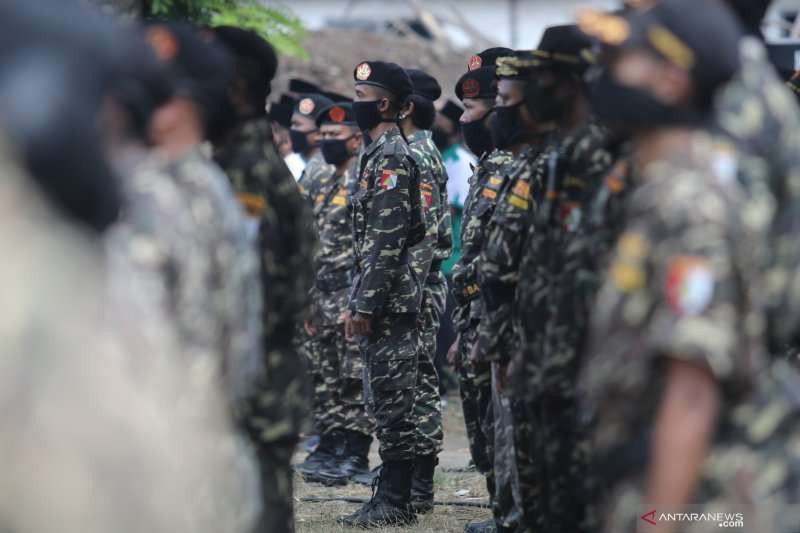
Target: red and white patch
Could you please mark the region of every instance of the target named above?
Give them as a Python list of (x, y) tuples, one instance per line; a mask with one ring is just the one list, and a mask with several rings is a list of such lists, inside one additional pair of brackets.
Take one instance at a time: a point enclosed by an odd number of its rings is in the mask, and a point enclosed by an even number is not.
[(481, 67), (482, 65), (482, 58), (478, 55), (474, 55), (470, 57), (468, 64), (468, 70), (472, 71), (477, 69)]
[(667, 273), (666, 288), (666, 295), (671, 308), (679, 316), (696, 316), (702, 314), (708, 307), (712, 300), (714, 289), (714, 278), (712, 269), (707, 260), (698, 257), (682, 256), (672, 260)]
[(396, 173), (389, 170), (384, 170), (380, 178), (379, 183), (379, 189), (386, 191), (391, 190), (397, 187), (398, 178)]
[(427, 207), (430, 207), (432, 204), (432, 193), (429, 191), (422, 190), (421, 193), (424, 202)]
[(463, 98), (473, 98), (477, 97), (480, 93), (480, 84), (477, 80), (473, 79), (467, 79), (462, 83)]

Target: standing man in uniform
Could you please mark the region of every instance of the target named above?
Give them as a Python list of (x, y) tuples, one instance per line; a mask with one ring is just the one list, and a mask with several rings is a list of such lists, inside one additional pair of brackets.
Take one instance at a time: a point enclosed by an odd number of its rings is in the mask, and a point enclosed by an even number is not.
[[(467, 146), (480, 159), (470, 180), (469, 193), (464, 204), (464, 214), (461, 227), (461, 255), (453, 271), (453, 292), (456, 304), (453, 314), (453, 323), (458, 335), (448, 354), (449, 361), (457, 369), (464, 416), (472, 459), (478, 471), (485, 475), (490, 498), (494, 497), (491, 369), (491, 364), (471, 361), (470, 355), (476, 339), (481, 313), (481, 302), (477, 276), (480, 253), (484, 243), (485, 233), (504, 184), (504, 177), (499, 171), (511, 162), (510, 152), (494, 148), (489, 123), (493, 114), (497, 89), (494, 60), (483, 53), (475, 56), (469, 61), (470, 69), (458, 80), (455, 93), (465, 106), (461, 127)], [(469, 524), (466, 531), (478, 532), (494, 527), (495, 521), (493, 517), (487, 521)], [(499, 52), (504, 56), (512, 52), (509, 48)]]
[(397, 125), (413, 88), (406, 72), (396, 64), (365, 60), (354, 69), (356, 99), (353, 108), (358, 126), (372, 139), (362, 155), (358, 175), (359, 185), (352, 199), (357, 274), (353, 287), (345, 326), (347, 338), (361, 337), (366, 368), (365, 387), (371, 412), (375, 418), (383, 465), (374, 497), (356, 512), (339, 520), (345, 525), (371, 528), (392, 524), (410, 524), (416, 520), (410, 505), (415, 447), (414, 403), (420, 342), (417, 322), (422, 298), (422, 287), (410, 263), (410, 248), (421, 241), (425, 233), (418, 173), (407, 143)]
[(495, 494), (494, 511), (498, 531), (515, 530), (521, 518), (521, 501), (516, 467), (512, 415), (509, 363), (520, 346), (513, 322), (514, 299), (519, 279), (519, 265), (522, 247), (531, 228), (530, 222), (542, 195), (542, 189), (548, 163), (556, 153), (548, 145), (554, 132), (553, 123), (540, 123), (531, 110), (525, 96), (534, 71), (541, 63), (541, 59), (529, 52), (516, 52), (512, 55), (497, 59), (496, 75), (498, 79), (496, 116), (492, 124), (493, 139), (496, 147), (509, 150), (513, 157), (512, 163), (500, 169), (503, 183), (478, 264), (478, 281), (482, 303), (482, 314), (471, 357), (475, 362), (492, 364), (492, 375)]
[[(303, 473), (307, 480), (333, 485), (346, 484), (353, 475), (368, 472), (368, 456), (374, 425), (366, 411), (363, 390), (363, 364), (358, 343), (345, 338), (343, 319), (347, 310), (348, 298), (356, 270), (349, 199), (358, 170), (358, 163), (363, 137), (356, 123), (351, 104), (342, 102), (321, 110), (317, 122), (321, 137), (320, 146), (325, 162), (336, 169), (330, 178), (321, 182), (314, 200), (314, 209), (319, 245), (315, 260), (316, 276), (311, 295), (311, 311), (304, 327), (310, 336), (312, 357), (315, 362), (314, 381), (314, 406), (315, 426), (320, 433), (320, 444), (311, 456), (317, 459)], [(338, 446), (342, 446), (340, 453), (330, 453)]]
[(293, 151), (301, 156), (306, 163), (304, 170), (298, 181), (302, 191), (309, 202), (313, 203), (320, 182), (329, 178), (333, 171), (333, 167), (326, 163), (320, 148), (321, 135), (316, 123), (322, 112), (335, 102), (320, 94), (300, 94), (292, 115), (290, 133)]
[(307, 412), (308, 391), (305, 362), (295, 347), (295, 333), (304, 320), (313, 273), (313, 256), (315, 245), (314, 225), (311, 210), (302, 197), (295, 181), (276, 149), (269, 121), (263, 109), (277, 65), (277, 59), (270, 45), (254, 32), (221, 26), (213, 30), (216, 37), (237, 58), (237, 66), (232, 83), (218, 105), (228, 110), (227, 121), (214, 131), (215, 158), (226, 171), (241, 203), (257, 224), (262, 284), (265, 288), (263, 307), (263, 335), (265, 378), (247, 412), (241, 414), (245, 428), (257, 448), (260, 465), (264, 509), (258, 527), (259, 532), (291, 533), (294, 529), (291, 459), (297, 444)]
[(409, 109), (405, 113), (400, 126), (409, 143), (411, 154), (420, 173), (421, 204), (425, 214), (426, 238), (411, 250), (412, 265), (423, 287), (423, 298), (420, 318), (421, 350), (418, 364), (416, 394), (414, 409), (416, 418), (417, 440), (412, 491), (412, 504), (418, 514), (432, 511), (434, 502), (433, 483), (434, 472), (442, 446), (443, 435), (439, 376), (435, 365), (440, 319), (445, 309), (447, 297), (447, 284), (440, 267), (452, 252), (452, 225), (447, 198), (447, 176), (442, 157), (434, 142), (431, 130), (436, 114), (434, 103), (441, 95), (441, 88), (435, 79), (421, 70), (406, 69), (413, 86)]

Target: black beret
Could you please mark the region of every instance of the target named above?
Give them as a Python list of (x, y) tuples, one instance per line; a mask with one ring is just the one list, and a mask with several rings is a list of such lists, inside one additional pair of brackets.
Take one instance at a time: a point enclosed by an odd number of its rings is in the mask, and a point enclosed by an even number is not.
[(277, 56), (272, 46), (255, 31), (229, 26), (219, 26), (212, 29), (213, 33), (232, 55), (239, 59), (245, 59), (257, 63), (264, 73), (267, 82), (271, 82), (275, 75), (278, 64)]
[(739, 43), (743, 35), (742, 27), (728, 7), (722, 2), (704, 2), (703, 16), (690, 16), (697, 11), (696, 0), (671, 0), (658, 3), (647, 9), (632, 10), (621, 15), (592, 11), (584, 12), (579, 21), (580, 29), (589, 36), (596, 38), (607, 47), (622, 49), (646, 49), (688, 72), (692, 77), (701, 99), (708, 98), (723, 83), (729, 80), (739, 68)]
[(283, 93), (278, 101), (282, 104), (288, 106), (293, 109), (297, 102), (297, 99), (286, 93)]
[(471, 56), (468, 62), (468, 70), (475, 70), (482, 67), (495, 66), (497, 58), (512, 55), (514, 50), (503, 47), (493, 47)]
[(412, 94), (413, 90), (412, 83), (404, 69), (395, 63), (378, 61), (364, 61), (357, 65), (353, 72), (355, 84), (365, 84), (380, 87), (392, 93), (402, 101)]
[(270, 105), (269, 114), (270, 119), (275, 122), (286, 128), (290, 128), (291, 124), (291, 118), (294, 111), (294, 104), (290, 104), (282, 102), (275, 102)]
[(455, 91), (457, 97), (462, 101), (466, 98), (489, 99), (494, 99), (497, 93), (496, 70), (494, 66), (488, 66), (469, 71), (463, 74), (456, 84)]
[(310, 118), (315, 121), (316, 121), (322, 111), (333, 104), (334, 102), (328, 98), (320, 94), (304, 94), (306, 95), (301, 95), (294, 108), (294, 112)]
[(322, 92), (320, 88), (315, 84), (306, 80), (295, 78), (290, 80), (288, 89), (290, 92), (302, 94), (321, 94)]
[(533, 53), (537, 56), (551, 61), (550, 67), (564, 67), (578, 74), (583, 74), (595, 61), (592, 51), (593, 43), (576, 25), (557, 25), (546, 29), (537, 48)]
[(352, 109), (352, 104), (349, 102), (338, 102), (329, 106), (321, 111), (316, 121), (318, 127), (323, 124), (338, 124), (351, 126), (356, 124), (355, 116)]
[(434, 101), (438, 99), (442, 93), (441, 87), (435, 78), (421, 70), (417, 69), (405, 69), (412, 83), (414, 96), (415, 95), (421, 96), (429, 100)]
[(453, 122), (458, 124), (460, 118), (463, 113), (463, 109), (456, 103), (451, 100), (447, 100), (440, 112), (441, 114)]

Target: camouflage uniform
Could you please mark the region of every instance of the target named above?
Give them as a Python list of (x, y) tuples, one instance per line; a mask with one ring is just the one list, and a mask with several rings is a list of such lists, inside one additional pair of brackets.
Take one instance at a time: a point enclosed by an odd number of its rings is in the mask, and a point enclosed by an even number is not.
[(345, 429), (371, 436), (374, 426), (366, 412), (363, 393), (363, 364), (358, 344), (345, 338), (342, 316), (347, 310), (348, 297), (355, 271), (355, 261), (349, 204), (350, 187), (357, 171), (357, 158), (351, 167), (341, 176), (331, 175), (320, 183), (314, 201), (314, 210), (319, 240), (319, 247), (315, 258), (316, 280), (311, 292), (311, 320), (317, 329), (317, 334), (311, 338), (311, 349), (314, 366), (314, 404), (315, 426), (323, 435), (335, 429)]
[(263, 492), (266, 506), (262, 519), (268, 522), (264, 527), (271, 531), (293, 531), (292, 478), (290, 463), (307, 411), (308, 387), (306, 381), (305, 360), (298, 355), (294, 343), (294, 334), (304, 315), (313, 274), (314, 232), (312, 213), (308, 204), (304, 202), (293, 177), (275, 148), (270, 125), (266, 117), (245, 122), (226, 144), (216, 147), (215, 158), (227, 173), (238, 197), (250, 214), (260, 219), (258, 234), (262, 283), (265, 288), (263, 317), (265, 360), (265, 379), (243, 422), (258, 448), (261, 463)]
[[(478, 271), (478, 280), (483, 307), (478, 336), (478, 361), (508, 364), (518, 348), (518, 338), (513, 326), (513, 304), (519, 277), (519, 263), (526, 236), (533, 226), (529, 225), (531, 212), (535, 213), (541, 194), (549, 153), (542, 145), (532, 145), (500, 171), (507, 176), (505, 184), (489, 225), (485, 245), (482, 249)], [(516, 409), (516, 399), (508, 397), (508, 393), (501, 394), (492, 386), (493, 404), (494, 466), (495, 486), (494, 513), (497, 523), (507, 527), (517, 527), (520, 516), (519, 480), (516, 474), (514, 437), (511, 411)], [(503, 471), (503, 465), (515, 468), (511, 472)]]
[(381, 457), (384, 462), (413, 460), (415, 452), (415, 417), (413, 412), (419, 348), (417, 320), (422, 298), (421, 284), (410, 265), (409, 247), (423, 238), (424, 228), (416, 227), (421, 220), (417, 171), (406, 143), (395, 127), (383, 134), (365, 149), (360, 162), (359, 189), (351, 199), (357, 272), (348, 306), (352, 313), (362, 313), (372, 317), (372, 334), (361, 342), (366, 366), (365, 385), (368, 405), (376, 421)]
[(541, 209), (530, 214), (530, 225), (537, 229), (529, 233), (523, 249), (515, 305), (515, 326), (520, 336), (521, 350), (515, 355), (515, 442), (525, 525), (530, 531), (579, 531), (587, 501), (581, 492), (584, 485), (585, 465), (579, 433), (575, 388), (580, 353), (583, 349), (596, 278), (589, 247), (596, 237), (591, 231), (602, 220), (591, 220), (588, 215), (597, 197), (606, 191), (605, 182), (613, 157), (607, 148), (608, 136), (602, 128), (589, 123), (561, 140), (556, 151), (549, 152), (546, 189)]
[(426, 232), (425, 239), (411, 249), (411, 263), (418, 278), (423, 285), (423, 296), (420, 316), (421, 348), (417, 372), (416, 395), (414, 409), (416, 419), (417, 437), (416, 455), (438, 455), (442, 448), (443, 435), (439, 379), (434, 364), (440, 318), (445, 309), (447, 294), (447, 284), (441, 269), (442, 262), (448, 258), (452, 250), (452, 224), (447, 201), (447, 175), (441, 155), (432, 140), (431, 131), (419, 130), (408, 137), (410, 151), (420, 173), (421, 202), (425, 213)]
[[(740, 499), (750, 489), (721, 481), (720, 474), (745, 481), (748, 467), (735, 459), (736, 439), (728, 432), (736, 407), (743, 404), (764, 359), (760, 352), (763, 321), (752, 296), (757, 293), (758, 241), (763, 238), (764, 222), (739, 218), (748, 198), (736, 182), (736, 163), (729, 150), (719, 148), (706, 133), (695, 133), (688, 151), (645, 167), (628, 205), (626, 230), (618, 241), (608, 276), (600, 292), (592, 323), (592, 336), (579, 384), (584, 410), (590, 415), (594, 465), (603, 491), (595, 495), (604, 532), (635, 531), (643, 498), (643, 486), (652, 429), (664, 384), (664, 354), (689, 360), (708, 368), (718, 383), (722, 397), (719, 426), (692, 503), (747, 503)], [(727, 454), (725, 468), (715, 468), (714, 460)], [(703, 198), (703, 205), (696, 204), (696, 198)]]
[(511, 152), (495, 150), (481, 157), (470, 180), (469, 194), (465, 202), (461, 230), (462, 253), (453, 270), (452, 282), (456, 305), (453, 315), (454, 326), (459, 335), (459, 383), (465, 422), (470, 443), (471, 456), (478, 470), (490, 476), (489, 487), (494, 487), (491, 478), (492, 434), (489, 430), (491, 426), (491, 369), (488, 363), (472, 363), (470, 356), (477, 334), (482, 311), (479, 287), (477, 282), (480, 254), (485, 242), (486, 230), (502, 191), (507, 177), (500, 171), (512, 162)]
[(771, 350), (785, 352), (786, 344), (792, 344), (796, 349), (800, 316), (800, 250), (796, 236), (800, 228), (800, 149), (800, 116), (794, 96), (781, 82), (768, 60), (764, 45), (754, 38), (746, 37), (740, 43), (740, 68), (736, 76), (718, 91), (715, 101), (716, 118), (722, 129), (734, 139), (741, 159), (740, 165), (744, 186), (753, 199), (746, 216), (770, 221), (769, 256), (766, 268), (766, 287), (769, 298), (768, 338)]
[(137, 275), (166, 316), (173, 317), (183, 353), (199, 364), (210, 365), (225, 373), (234, 408), (252, 392), (253, 383), (263, 372), (260, 323), (261, 293), (257, 259), (254, 248), (255, 234), (249, 231), (240, 206), (234, 199), (226, 178), (195, 150), (188, 155), (170, 164), (153, 159), (137, 165), (122, 182), (127, 204), (122, 220), (111, 236), (137, 271)]
[(319, 193), (319, 189), (323, 182), (329, 179), (335, 170), (333, 166), (326, 163), (321, 150), (317, 150), (309, 159), (300, 177), (297, 182), (303, 195), (312, 204)]

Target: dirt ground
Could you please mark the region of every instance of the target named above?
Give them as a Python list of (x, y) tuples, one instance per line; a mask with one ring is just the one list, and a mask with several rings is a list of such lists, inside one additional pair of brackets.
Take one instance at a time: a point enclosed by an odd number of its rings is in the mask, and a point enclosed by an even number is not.
[[(465, 471), (470, 459), (460, 403), (457, 395), (449, 397), (444, 410), (444, 449), (440, 456), (440, 462), (435, 478), (437, 501), (448, 501), (484, 503), (488, 500), (483, 476), (473, 471)], [(305, 483), (300, 476), (295, 476), (296, 520), (298, 533), (323, 533), (345, 531), (359, 531), (339, 526), (335, 521), (338, 516), (354, 512), (359, 505), (340, 501), (322, 502), (307, 502), (304, 498), (321, 498), (346, 497), (369, 498), (371, 494), (370, 488), (355, 484), (331, 488), (316, 484)], [(484, 520), (491, 516), (488, 508), (437, 505), (433, 513), (421, 517), (417, 525), (409, 528), (387, 528), (378, 531), (389, 532), (461, 533), (467, 521)], [(370, 457), (370, 466), (378, 465), (377, 444), (374, 441)], [(302, 461), (305, 454), (298, 454), (296, 462)]]

